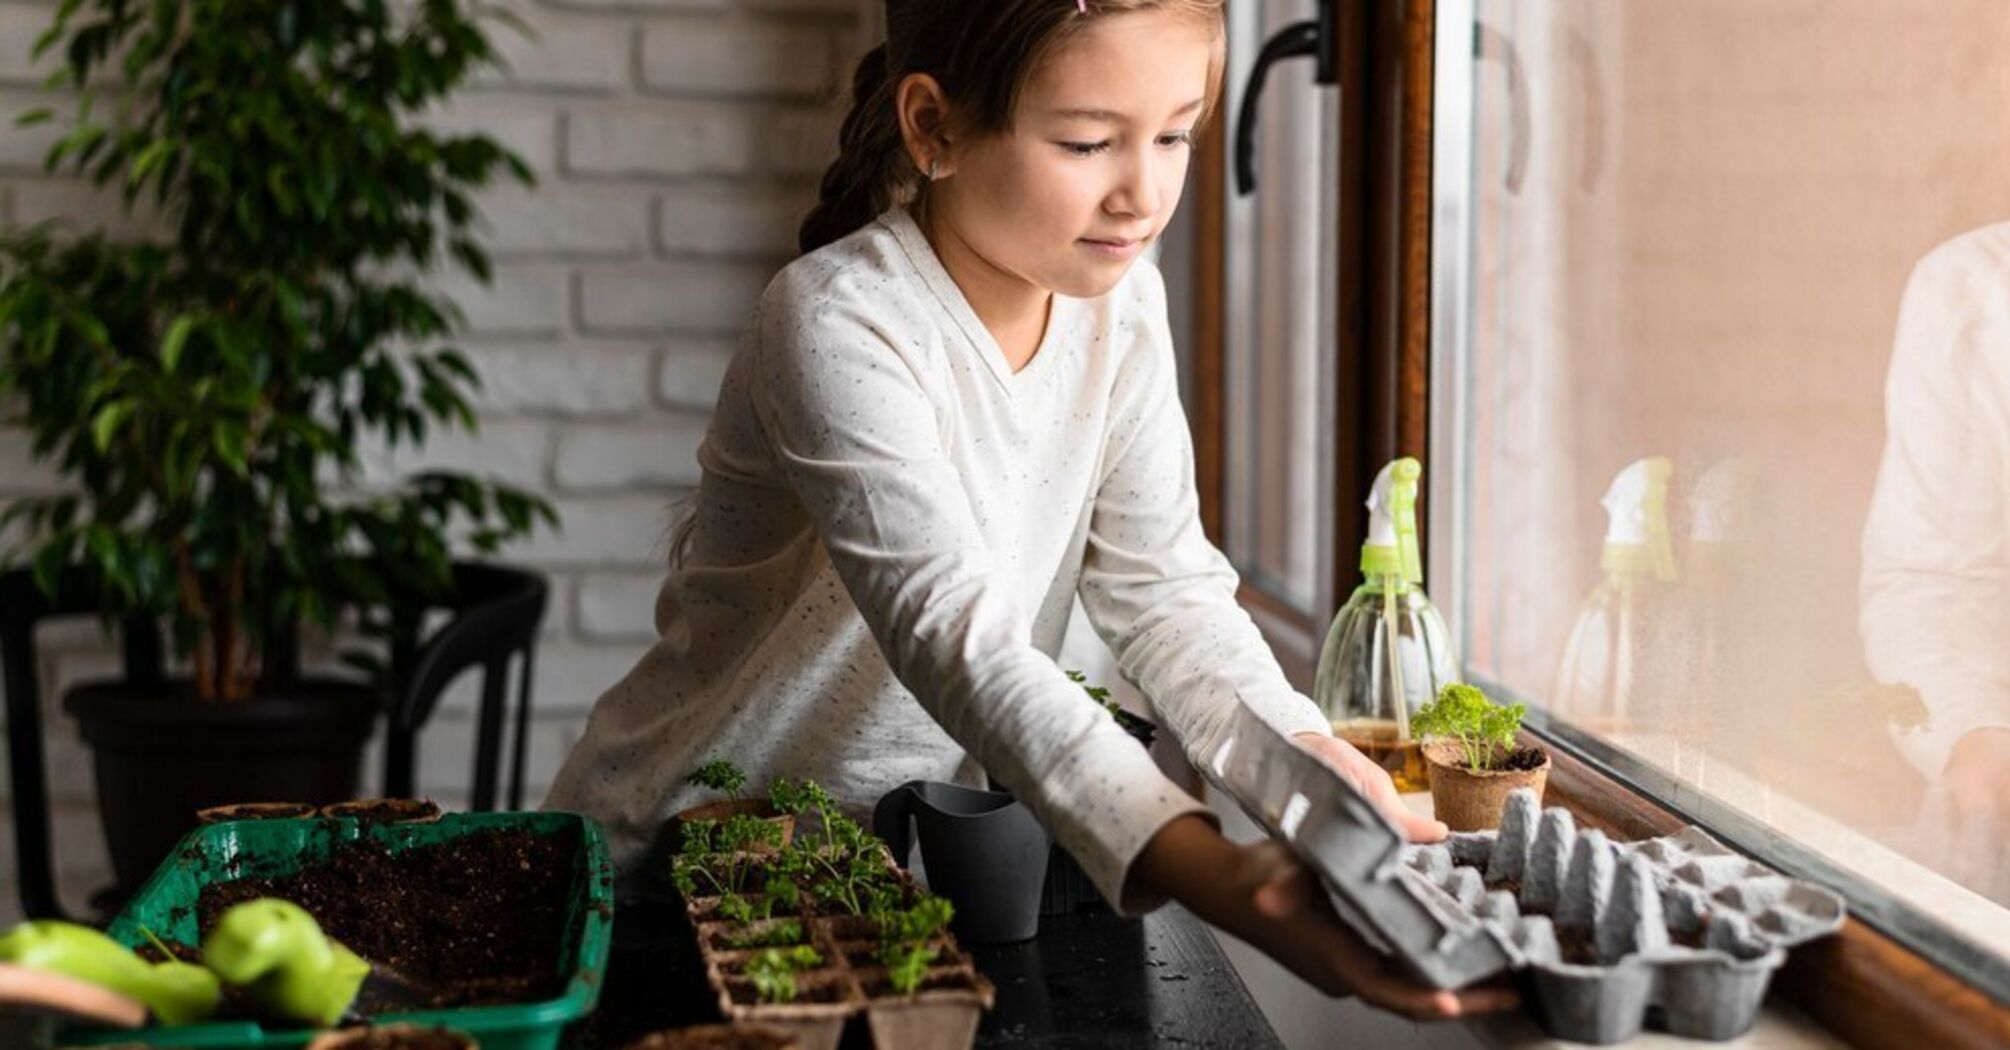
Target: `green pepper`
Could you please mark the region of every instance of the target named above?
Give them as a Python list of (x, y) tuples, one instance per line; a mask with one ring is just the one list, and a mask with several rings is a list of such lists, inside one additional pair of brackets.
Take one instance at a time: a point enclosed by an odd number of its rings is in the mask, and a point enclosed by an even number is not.
[(76, 978), (140, 1002), (164, 1024), (175, 1026), (206, 1020), (216, 1011), (220, 996), (218, 976), (199, 966), (175, 960), (151, 964), (102, 932), (89, 927), (52, 920), (38, 920), (20, 924), (0, 937), (0, 959), (26, 968)]
[(265, 898), (241, 903), (223, 912), (202, 945), (204, 963), (227, 983), (244, 987), (248, 998), (264, 1012), (281, 1019), (327, 1027), (336, 1024), (350, 1008), (371, 968), (369, 963), (326, 936), (308, 911), (286, 900)]

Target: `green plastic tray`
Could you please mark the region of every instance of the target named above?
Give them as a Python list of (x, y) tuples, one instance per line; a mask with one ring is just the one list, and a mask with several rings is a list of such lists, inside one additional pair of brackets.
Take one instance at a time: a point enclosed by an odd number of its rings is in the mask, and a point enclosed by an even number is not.
[[(142, 926), (172, 941), (198, 944), (196, 903), (204, 886), (246, 877), (286, 876), (327, 855), (336, 844), (366, 838), (381, 842), (392, 852), (444, 842), (486, 829), (509, 828), (544, 835), (578, 829), (580, 847), (574, 877), (568, 936), (562, 949), (561, 970), (572, 974), (563, 995), (543, 1002), (382, 1015), (378, 1020), (445, 1026), (472, 1035), (484, 1050), (555, 1050), (567, 1025), (588, 1015), (596, 1005), (609, 951), (613, 913), (612, 870), (602, 835), (593, 822), (570, 812), (449, 814), (432, 824), (368, 825), (349, 819), (313, 818), (233, 822), (204, 826), (187, 835), (108, 929), (112, 937), (133, 947), (145, 942)], [(62, 1033), (60, 1044), (79, 1046), (116, 1044), (182, 1048), (303, 1047), (317, 1032), (305, 1029), (268, 1029), (255, 1022), (230, 1022), (124, 1031), (72, 1028)]]

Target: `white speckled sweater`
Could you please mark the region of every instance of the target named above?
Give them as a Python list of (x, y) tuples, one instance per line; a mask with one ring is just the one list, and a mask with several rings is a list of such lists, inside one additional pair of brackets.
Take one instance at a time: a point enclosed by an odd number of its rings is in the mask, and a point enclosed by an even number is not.
[(1189, 756), (1207, 756), (1238, 699), (1284, 731), (1331, 731), (1317, 707), (1290, 687), (1235, 595), (1237, 576), (1201, 531), (1188, 430), (1178, 399), (1162, 279), (1143, 261), (1109, 295), (1089, 301), (1055, 297), (1047, 331), (1032, 361), (1015, 374), (909, 215), (897, 208), (864, 229), (789, 265), (768, 288), (730, 368), (700, 457), (703, 475), (655, 611), (660, 640), (598, 703), (546, 802), (603, 821), (619, 866), (632, 874), (666, 816), (705, 799), (682, 778), (704, 759), (730, 757), (760, 786), (775, 775), (810, 776), (859, 808), (911, 778), (981, 783), (983, 769), (1025, 801), (1112, 903), (1141, 847), (1169, 820), (1206, 809), (1161, 774), (1148, 755), (1055, 664), (1077, 589), (1098, 633)]

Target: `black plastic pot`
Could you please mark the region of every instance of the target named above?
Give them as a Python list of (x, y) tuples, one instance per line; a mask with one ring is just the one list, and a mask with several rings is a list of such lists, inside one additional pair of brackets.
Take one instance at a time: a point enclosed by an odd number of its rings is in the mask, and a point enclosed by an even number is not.
[(197, 825), (197, 810), (229, 803), (283, 801), (325, 805), (355, 797), (363, 749), (381, 706), (367, 685), (306, 678), (280, 693), (238, 703), (205, 703), (185, 681), (142, 686), (124, 682), (86, 683), (65, 695), (64, 709), (78, 719), (83, 738), (92, 749), (99, 804), (120, 898), (131, 896), (185, 833)]

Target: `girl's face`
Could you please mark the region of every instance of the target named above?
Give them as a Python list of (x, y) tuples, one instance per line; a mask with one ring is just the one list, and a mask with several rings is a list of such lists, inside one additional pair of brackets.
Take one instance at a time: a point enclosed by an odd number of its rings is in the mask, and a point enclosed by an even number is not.
[(930, 189), (930, 216), (993, 269), (1044, 290), (1078, 298), (1098, 297), (1115, 287), (1141, 253), (1166, 228), (1181, 195), (1219, 41), (1216, 25), (1159, 11), (1100, 18), (1060, 46), (1031, 74), (1019, 97), (1013, 126), (1002, 134), (975, 136), (950, 153), (945, 178)]

